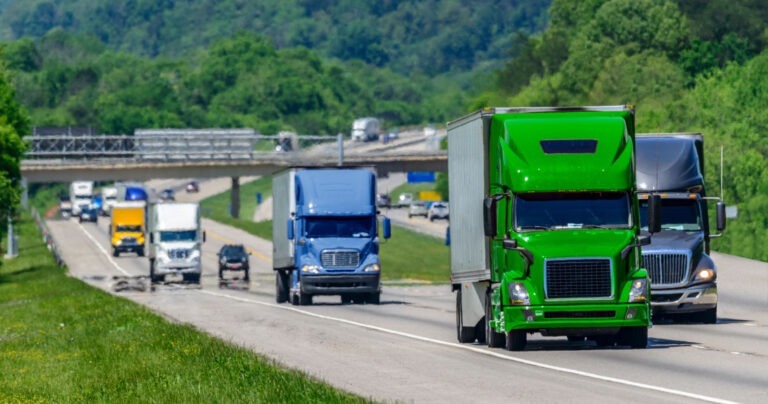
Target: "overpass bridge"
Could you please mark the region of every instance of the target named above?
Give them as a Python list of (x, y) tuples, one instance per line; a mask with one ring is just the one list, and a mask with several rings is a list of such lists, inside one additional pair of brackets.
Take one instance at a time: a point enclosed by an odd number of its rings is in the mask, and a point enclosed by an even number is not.
[[(92, 135), (74, 136), (66, 134), (49, 134), (33, 136), (27, 139), (28, 151), (20, 166), (24, 184), (36, 183), (69, 182), (79, 180), (108, 181), (146, 181), (151, 179), (232, 177), (234, 213), (239, 189), (239, 177), (270, 175), (279, 170), (294, 166), (310, 167), (373, 166), (378, 175), (384, 177), (393, 172), (424, 171), (447, 171), (447, 152), (436, 147), (439, 139), (425, 137), (420, 133), (402, 133), (399, 139), (385, 144), (377, 142), (364, 143), (345, 140), (340, 136), (259, 135), (250, 129), (154, 129), (138, 131), (133, 135)], [(290, 151), (277, 151), (275, 144), (285, 145), (285, 138), (291, 139)]]

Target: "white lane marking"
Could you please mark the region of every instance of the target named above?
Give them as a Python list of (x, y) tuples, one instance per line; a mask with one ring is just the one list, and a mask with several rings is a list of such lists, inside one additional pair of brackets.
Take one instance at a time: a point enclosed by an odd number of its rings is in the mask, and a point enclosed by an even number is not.
[(308, 316), (337, 322), (394, 335), (434, 344), (471, 351), (480, 354), (562, 373), (570, 374), (622, 385), (680, 396), (713, 403), (732, 404), (736, 402), (706, 396), (642, 383), (575, 370), (509, 356), (471, 346), (448, 342), (362, 323), (335, 317), (331, 317), (302, 310), (289, 306), (262, 302), (255, 300), (204, 290), (197, 291), (214, 296), (227, 298), (238, 301), (291, 311)]
[(130, 274), (119, 266), (112, 258), (108, 252), (103, 248), (93, 236), (88, 233), (82, 225), (77, 225), (83, 232), (93, 243), (106, 257), (109, 262), (118, 270), (128, 277)]

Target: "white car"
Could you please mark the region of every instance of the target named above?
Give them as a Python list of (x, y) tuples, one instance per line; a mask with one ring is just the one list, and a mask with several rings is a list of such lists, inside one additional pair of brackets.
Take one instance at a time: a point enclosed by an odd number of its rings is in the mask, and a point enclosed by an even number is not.
[(410, 193), (403, 193), (399, 195), (397, 205), (399, 207), (409, 206), (413, 201), (413, 195)]
[(408, 217), (411, 218), (414, 216), (423, 216), (427, 217), (428, 214), (428, 210), (426, 202), (420, 201), (415, 201), (410, 204), (409, 208)]
[(436, 219), (449, 219), (449, 207), (448, 203), (444, 202), (433, 202), (429, 208), (427, 213), (427, 217), (430, 221), (434, 221)]

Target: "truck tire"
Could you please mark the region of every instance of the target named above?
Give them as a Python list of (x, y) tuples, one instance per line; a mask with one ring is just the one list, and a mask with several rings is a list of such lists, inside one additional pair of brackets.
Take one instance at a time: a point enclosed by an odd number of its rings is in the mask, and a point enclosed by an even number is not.
[(611, 347), (615, 345), (617, 339), (615, 335), (598, 335), (591, 338), (592, 339), (593, 339), (598, 347)]
[(275, 271), (276, 281), (276, 303), (283, 303), (289, 300), (289, 289), (288, 280), (287, 274), (283, 271)]
[(149, 260), (150, 264), (150, 269), (149, 274), (151, 283), (157, 283), (161, 282), (163, 277), (155, 274), (155, 262), (154, 258)]
[(717, 320), (717, 307), (706, 310), (702, 312), (696, 314), (695, 319), (703, 323), (708, 324), (716, 324)]
[(119, 257), (120, 254), (117, 248), (113, 248), (113, 257)]
[(144, 257), (145, 255), (145, 251), (143, 247), (142, 247), (137, 250), (137, 255), (140, 257)]
[(219, 266), (218, 272), (219, 276), (219, 280), (223, 280), (224, 278), (224, 272), (223, 267)]
[(343, 294), (339, 297), (341, 297), (341, 304), (351, 304), (353, 301), (353, 299), (351, 295), (347, 294)]
[(249, 268), (246, 268), (244, 271), (244, 281), (249, 282)]
[(468, 327), (464, 326), (462, 321), (462, 296), (461, 289), (458, 289), (456, 296), (456, 316), (457, 338), (460, 343), (465, 343), (474, 342), (476, 339), (476, 326)]
[(525, 331), (519, 330), (511, 330), (506, 333), (505, 343), (507, 351), (520, 351), (524, 350), (527, 342), (527, 336)]
[(367, 295), (366, 299), (366, 303), (371, 304), (379, 305), (380, 303), (380, 292), (375, 292)]
[(299, 292), (298, 296), (299, 304), (299, 305), (303, 306), (307, 306), (312, 305), (313, 301), (313, 297), (314, 296)]
[(646, 348), (648, 343), (648, 328), (643, 326), (639, 327), (626, 327), (621, 329), (618, 338), (618, 344), (629, 346), (632, 348), (639, 349)]
[(191, 274), (183, 274), (183, 279), (185, 282), (189, 282), (195, 284), (200, 284), (200, 280), (201, 274), (189, 273)]
[(486, 296), (484, 325), (485, 337), (488, 346), (492, 348), (499, 348), (505, 346), (505, 337), (504, 333), (499, 333), (494, 330), (490, 325), (490, 321), (492, 318), (492, 309), (490, 293), (490, 287)]

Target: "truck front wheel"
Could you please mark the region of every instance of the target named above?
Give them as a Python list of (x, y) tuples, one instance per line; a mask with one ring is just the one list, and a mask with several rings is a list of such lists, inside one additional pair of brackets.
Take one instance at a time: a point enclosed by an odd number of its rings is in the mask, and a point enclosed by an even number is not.
[(618, 341), (619, 345), (626, 345), (636, 349), (641, 348), (646, 348), (648, 343), (648, 328), (643, 326), (641, 327), (628, 327), (622, 328), (618, 337)]
[(486, 295), (485, 314), (485, 318), (484, 320), (486, 341), (489, 347), (494, 348), (499, 348), (504, 346), (505, 342), (505, 334), (496, 332), (490, 325), (490, 321), (493, 319), (492, 312), (492, 307), (491, 303), (490, 288), (489, 291)]
[(366, 303), (372, 304), (379, 305), (380, 303), (380, 292), (369, 293), (366, 299)]
[(527, 342), (527, 336), (525, 331), (517, 330), (511, 330), (506, 333), (506, 349), (510, 351), (520, 351), (524, 350)]

